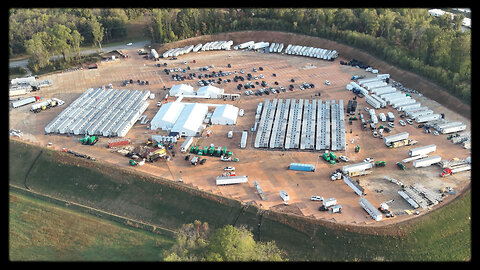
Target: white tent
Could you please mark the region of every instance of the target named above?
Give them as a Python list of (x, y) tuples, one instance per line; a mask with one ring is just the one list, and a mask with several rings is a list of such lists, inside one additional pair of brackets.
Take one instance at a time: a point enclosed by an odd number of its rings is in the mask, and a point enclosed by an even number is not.
[(205, 117), (208, 112), (208, 107), (206, 104), (198, 103), (190, 103), (186, 104), (174, 125), (171, 130), (171, 132), (177, 132), (181, 136), (196, 136), (200, 135), (201, 131), (202, 124)]
[(239, 108), (229, 104), (225, 105), (216, 107), (213, 113), (211, 118), (211, 122), (212, 124), (225, 125), (232, 125), (236, 124), (237, 119), (239, 110)]
[(173, 85), (170, 90), (169, 93), (170, 96), (176, 96), (184, 94), (190, 95), (194, 93), (193, 87), (189, 85), (185, 84), (182, 84), (178, 85)]
[(172, 128), (179, 117), (181, 113), (185, 106), (185, 103), (175, 102), (170, 102), (162, 105), (157, 113), (151, 121), (151, 130), (161, 129), (164, 130), (168, 130), (172, 129)]
[(224, 93), (224, 89), (221, 89), (211, 85), (207, 85), (198, 89), (197, 94), (199, 96), (203, 96), (213, 98), (218, 98), (220, 95)]

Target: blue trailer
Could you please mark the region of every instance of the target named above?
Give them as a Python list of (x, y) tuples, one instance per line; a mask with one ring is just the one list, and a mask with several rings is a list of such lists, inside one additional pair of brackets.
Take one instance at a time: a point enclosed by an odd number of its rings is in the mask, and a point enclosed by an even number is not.
[(291, 163), (289, 167), (290, 170), (307, 171), (311, 171), (311, 172), (315, 171), (315, 166), (311, 164), (305, 164), (295, 163)]

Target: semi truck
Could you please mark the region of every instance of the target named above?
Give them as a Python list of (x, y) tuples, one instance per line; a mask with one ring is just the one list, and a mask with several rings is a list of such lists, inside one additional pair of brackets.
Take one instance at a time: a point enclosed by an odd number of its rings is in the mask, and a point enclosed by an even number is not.
[(388, 146), (393, 142), (402, 140), (407, 139), (408, 139), (409, 133), (407, 132), (401, 132), (388, 136), (384, 137), (384, 143)]
[(444, 177), (460, 172), (464, 171), (468, 171), (471, 170), (471, 164), (462, 164), (464, 165), (459, 165), (457, 166), (444, 168), (441, 174), (439, 174), (443, 177)]
[(180, 151), (183, 153), (185, 153), (189, 147), (190, 147), (193, 142), (193, 138), (194, 137), (190, 136), (188, 137), (187, 137), (183, 144), (182, 143)]

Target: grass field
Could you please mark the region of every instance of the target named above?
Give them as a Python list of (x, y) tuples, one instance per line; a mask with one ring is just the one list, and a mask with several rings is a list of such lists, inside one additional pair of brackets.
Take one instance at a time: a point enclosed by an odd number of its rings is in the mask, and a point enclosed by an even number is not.
[(160, 235), (128, 227), (86, 214), (81, 213), (41, 200), (11, 191), (9, 195), (9, 202), (10, 206), (9, 213), (9, 260), (14, 261), (140, 261), (162, 261), (162, 250), (171, 246), (174, 240)]
[[(22, 188), (28, 168), (32, 167), (26, 182), (31, 189), (44, 194), (79, 203), (172, 229), (197, 219), (208, 223), (212, 229), (228, 225), (245, 225), (262, 241), (275, 241), (280, 249), (285, 250), (290, 261), (471, 261), (471, 192), (450, 204), (421, 217), (412, 225), (402, 225), (403, 234), (399, 236), (372, 235), (356, 233), (342, 229), (333, 229), (294, 217), (266, 213), (261, 219), (257, 207), (244, 207), (238, 202), (213, 196), (207, 198), (200, 193), (152, 181), (129, 173), (112, 172), (110, 168), (97, 165), (87, 168), (75, 164), (58, 162), (60, 157), (65, 161), (70, 160), (62, 154), (44, 150), (35, 163), (31, 165), (40, 152), (40, 148), (10, 141), (9, 162), (9, 183)], [(36, 210), (16, 196), (10, 206), (11, 225), (10, 230), (10, 259), (26, 260), (34, 258), (50, 260), (104, 260), (103, 256), (113, 260), (141, 261), (161, 259), (158, 250), (169, 246), (169, 240), (161, 238), (160, 247), (151, 249), (157, 238), (148, 233), (141, 237), (133, 236), (140, 231), (120, 226), (121, 232), (108, 234), (114, 223), (99, 220), (80, 222), (74, 212), (70, 212), (71, 216), (57, 214), (37, 199)], [(91, 225), (79, 228), (74, 227), (78, 223)], [(134, 257), (121, 254), (137, 253)], [(258, 225), (261, 220), (260, 230)]]

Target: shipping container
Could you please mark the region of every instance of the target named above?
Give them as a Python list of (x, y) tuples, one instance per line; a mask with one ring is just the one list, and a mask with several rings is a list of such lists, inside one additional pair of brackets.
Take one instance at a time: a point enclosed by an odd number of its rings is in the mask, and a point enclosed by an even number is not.
[(311, 171), (311, 172), (315, 171), (315, 166), (311, 164), (292, 163), (291, 163), (289, 167), (290, 170), (307, 171)]
[(326, 208), (333, 206), (337, 204), (337, 200), (334, 198), (327, 198), (323, 200), (322, 205), (323, 205), (325, 209)]
[(414, 156), (421, 155), (425, 155), (430, 153), (436, 151), (436, 145), (434, 144), (430, 144), (432, 145), (428, 145), (411, 149), (409, 151), (409, 156), (413, 157)]
[(423, 167), (427, 167), (434, 164), (439, 162), (441, 161), (441, 157), (439, 156), (431, 156), (433, 157), (429, 157), (413, 161), (413, 167), (418, 168)]

